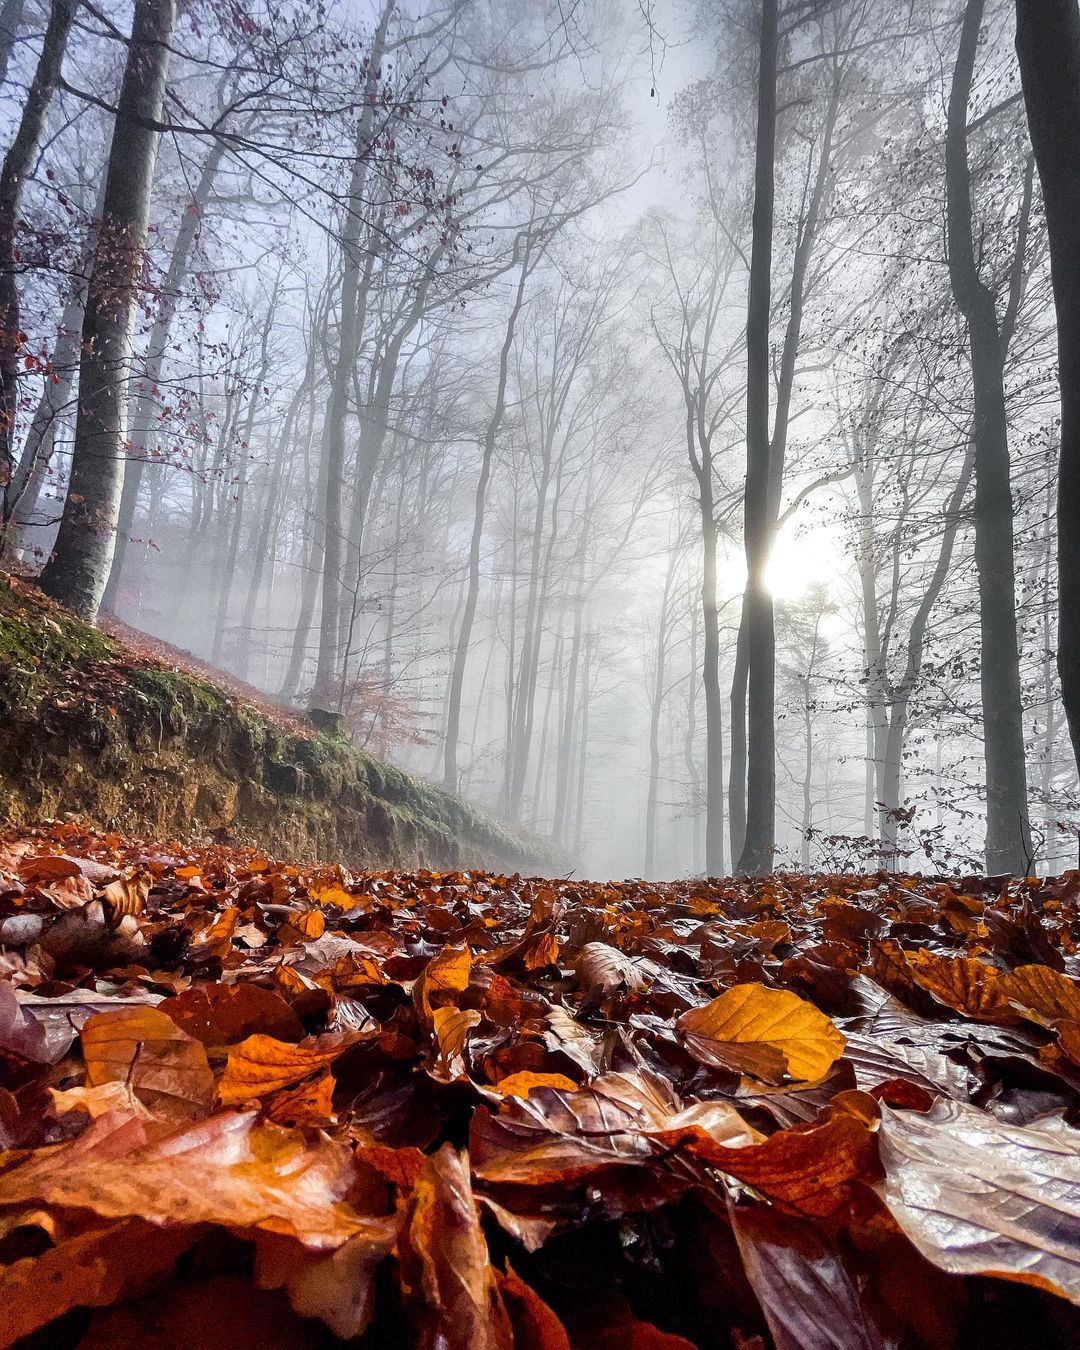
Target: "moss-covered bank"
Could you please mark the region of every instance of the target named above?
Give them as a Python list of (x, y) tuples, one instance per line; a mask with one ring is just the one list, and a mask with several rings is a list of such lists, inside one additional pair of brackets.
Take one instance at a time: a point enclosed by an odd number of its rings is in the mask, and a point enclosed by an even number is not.
[(0, 574), (0, 820), (20, 824), (52, 817), (76, 817), (100, 828), (188, 839), (223, 837), (296, 859), (340, 860), (356, 866), (480, 867), (505, 870), (554, 870), (559, 862), (543, 842), (516, 836), (459, 800), (353, 748), (341, 738), (288, 731), (210, 683), (135, 654), (22, 583)]

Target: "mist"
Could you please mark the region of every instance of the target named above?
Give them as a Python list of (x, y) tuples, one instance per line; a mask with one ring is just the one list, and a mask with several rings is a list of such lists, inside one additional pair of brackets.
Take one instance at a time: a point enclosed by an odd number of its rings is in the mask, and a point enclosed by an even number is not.
[[(1074, 862), (1080, 801), (1058, 673), (1058, 358), (1050, 247), (1013, 44), (1014, 8), (1000, 0), (829, 0), (783, 7), (745, 2), (452, 0), (419, 4), (151, 3), (72, 6), (9, 0), (0, 8), (7, 331), (2, 489), (4, 561), (89, 618), (162, 640), (286, 708), (340, 715), (340, 735), (554, 846), (574, 876), (667, 878), (790, 869), (1056, 873)], [(40, 121), (22, 167), (11, 160), (35, 108)]]

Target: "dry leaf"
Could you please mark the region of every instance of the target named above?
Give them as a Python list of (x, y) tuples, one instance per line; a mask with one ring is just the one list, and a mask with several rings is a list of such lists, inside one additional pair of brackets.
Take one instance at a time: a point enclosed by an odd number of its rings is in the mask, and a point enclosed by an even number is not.
[(769, 1083), (780, 1083), (786, 1076), (803, 1082), (822, 1078), (844, 1050), (845, 1037), (817, 1008), (789, 991), (769, 989), (759, 984), (737, 985), (704, 1006), (684, 1013), (676, 1022), (676, 1032), (691, 1054), (702, 1063), (749, 1075)]
[(214, 1080), (203, 1045), (181, 1031), (171, 1019), (157, 1008), (146, 1006), (93, 1015), (82, 1028), (81, 1042), (89, 1086), (98, 1086), (114, 1082), (127, 1083), (142, 1102), (157, 1114), (174, 1120), (192, 1119), (208, 1113), (213, 1098)]

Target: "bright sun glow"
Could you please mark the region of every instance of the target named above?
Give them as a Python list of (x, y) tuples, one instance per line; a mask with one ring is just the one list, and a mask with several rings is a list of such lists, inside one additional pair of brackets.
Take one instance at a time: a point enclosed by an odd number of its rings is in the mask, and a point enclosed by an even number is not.
[(841, 555), (840, 545), (834, 530), (824, 525), (801, 530), (792, 522), (782, 530), (774, 545), (766, 574), (767, 583), (774, 598), (783, 601), (798, 601), (815, 585), (829, 586), (835, 581)]

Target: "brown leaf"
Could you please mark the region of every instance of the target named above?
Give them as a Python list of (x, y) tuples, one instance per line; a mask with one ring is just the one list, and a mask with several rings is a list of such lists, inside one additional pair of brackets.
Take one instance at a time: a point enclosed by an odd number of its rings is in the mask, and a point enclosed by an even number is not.
[(645, 984), (644, 978), (633, 960), (620, 950), (603, 942), (595, 941), (586, 943), (574, 963), (575, 974), (588, 1002), (596, 1002), (617, 993), (633, 993), (641, 991)]
[(312, 1045), (294, 1045), (260, 1034), (250, 1036), (230, 1050), (224, 1073), (218, 1085), (218, 1099), (224, 1106), (250, 1101), (298, 1082), (330, 1064), (361, 1037), (358, 1033), (330, 1034)]
[(203, 1045), (180, 1030), (168, 1015), (153, 1007), (144, 1006), (98, 1014), (90, 1018), (81, 1029), (81, 1046), (90, 1087), (116, 1082), (128, 1083), (137, 1097), (158, 1115), (178, 1120), (196, 1118), (207, 1113), (213, 1100), (214, 1080)]
[(1057, 1020), (1080, 1022), (1080, 986), (1070, 978), (1043, 965), (1026, 965), (1015, 968), (1001, 979), (1002, 992), (1011, 1002), (1044, 1026), (1053, 1026)]
[(90, 1229), (63, 1240), (37, 1257), (28, 1257), (0, 1267), (0, 1348), (8, 1347), (77, 1307), (104, 1307), (143, 1288), (153, 1278), (169, 1268), (198, 1237), (198, 1229), (161, 1229), (140, 1219), (129, 1219)]
[(168, 1014), (183, 1031), (210, 1047), (231, 1045), (253, 1034), (259, 1033), (284, 1041), (302, 1040), (304, 1028), (298, 1017), (279, 994), (250, 983), (240, 983), (233, 985), (213, 984), (196, 987), (163, 1001), (159, 1006), (160, 1011)]
[(37, 1151), (30, 1159), (0, 1175), (0, 1205), (39, 1202), (62, 1209), (88, 1210), (106, 1219), (140, 1217), (157, 1224), (186, 1225), (213, 1223), (240, 1229), (258, 1229), (291, 1236), (313, 1249), (334, 1250), (365, 1225), (366, 1219), (347, 1202), (359, 1176), (351, 1149), (322, 1135), (310, 1136), (258, 1120), (253, 1112), (222, 1112), (148, 1143), (143, 1122), (113, 1113), (94, 1122), (75, 1142)]
[(1008, 1124), (966, 1103), (939, 1100), (927, 1115), (882, 1108), (881, 1155), (886, 1174), (885, 1199), (896, 1221), (923, 1255), (942, 1269), (961, 1274), (992, 1275), (1035, 1285), (1080, 1303), (1080, 1135), (1057, 1118), (1024, 1127)]
[(513, 1332), (497, 1286), (472, 1194), (467, 1156), (446, 1145), (428, 1158), (411, 1200), (399, 1246), (403, 1288), (417, 1323), (416, 1345), (433, 1350), (512, 1350)]
[(513, 1350), (572, 1350), (565, 1327), (547, 1303), (508, 1266), (505, 1274), (497, 1273), (498, 1286), (513, 1328)]
[(780, 1083), (785, 1076), (805, 1082), (823, 1077), (843, 1052), (845, 1037), (821, 1011), (789, 991), (771, 989), (759, 984), (744, 984), (733, 987), (709, 1003), (682, 1014), (675, 1023), (677, 1033), (694, 1059), (706, 1064), (755, 1077), (769, 1083)]
[[(759, 1143), (735, 1147), (698, 1134), (679, 1138), (675, 1131), (656, 1134), (657, 1141), (670, 1146), (681, 1144), (691, 1153), (768, 1197), (774, 1204), (790, 1213), (820, 1217), (832, 1216), (849, 1203), (854, 1184), (875, 1180), (878, 1175), (876, 1141), (864, 1118), (841, 1105), (831, 1108), (823, 1122), (781, 1130)], [(838, 1103), (845, 1098), (863, 1094), (841, 1094)]]
[(976, 1021), (1001, 1022), (1015, 1021), (1016, 1015), (1004, 990), (1002, 975), (994, 968), (979, 960), (964, 957), (954, 958), (942, 957), (925, 949), (906, 954), (913, 977), (919, 986), (939, 1002)]
[(444, 1006), (433, 1010), (434, 1033), (438, 1049), (438, 1069), (442, 1077), (449, 1079), (464, 1073), (463, 1054), (469, 1033), (483, 1020), (481, 1014), (475, 1010), (463, 1011), (454, 1007)]
[(397, 1214), (365, 1218), (359, 1228), (340, 1247), (329, 1253), (310, 1252), (295, 1242), (274, 1234), (260, 1234), (256, 1246), (255, 1281), (261, 1289), (284, 1288), (294, 1311), (301, 1316), (321, 1319), (340, 1339), (349, 1340), (362, 1334), (370, 1324), (375, 1308), (375, 1274), (380, 1263), (389, 1255), (401, 1227), (401, 1216)]
[(323, 1129), (333, 1123), (334, 1116), (332, 1103), (335, 1081), (329, 1069), (324, 1069), (314, 1077), (289, 1088), (284, 1088), (270, 1095), (263, 1104), (263, 1111), (267, 1118), (279, 1124), (318, 1129)]

